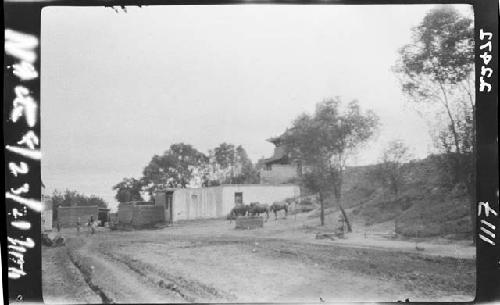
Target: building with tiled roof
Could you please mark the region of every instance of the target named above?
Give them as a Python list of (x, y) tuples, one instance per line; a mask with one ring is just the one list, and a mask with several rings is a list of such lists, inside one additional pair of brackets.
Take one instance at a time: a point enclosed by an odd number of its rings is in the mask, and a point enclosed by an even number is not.
[(287, 152), (286, 144), (282, 140), (282, 136), (274, 137), (267, 140), (275, 145), (274, 152), (271, 157), (263, 160), (264, 165), (260, 172), (260, 184), (278, 184), (294, 182), (302, 173), (302, 166), (300, 161), (292, 160)]

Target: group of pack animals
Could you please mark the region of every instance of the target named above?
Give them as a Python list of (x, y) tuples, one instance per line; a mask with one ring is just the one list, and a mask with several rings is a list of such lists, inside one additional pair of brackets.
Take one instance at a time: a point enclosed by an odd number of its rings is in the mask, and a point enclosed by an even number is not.
[(285, 214), (285, 218), (288, 215), (289, 203), (285, 202), (275, 202), (271, 205), (257, 202), (253, 202), (249, 204), (240, 204), (235, 206), (230, 212), (227, 218), (230, 222), (235, 219), (239, 216), (259, 216), (262, 214), (266, 214), (266, 222), (269, 218), (269, 213), (273, 212), (275, 216), (275, 219), (277, 219), (277, 215), (279, 210), (284, 210)]

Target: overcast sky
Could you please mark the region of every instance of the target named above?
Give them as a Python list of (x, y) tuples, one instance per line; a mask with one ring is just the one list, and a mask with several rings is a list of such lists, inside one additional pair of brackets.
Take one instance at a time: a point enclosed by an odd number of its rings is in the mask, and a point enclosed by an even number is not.
[(367, 164), (376, 162), (384, 145), (391, 140), (400, 138), (410, 146), (416, 158), (423, 158), (434, 149), (425, 123), (407, 102), (391, 69), (397, 58), (397, 50), (411, 39), (411, 30), (433, 6), (427, 5), (342, 6), (244, 5), (220, 6), (156, 6), (128, 8), (128, 13), (116, 13), (110, 8), (94, 7), (49, 7), (42, 10), (41, 63), (42, 179), (48, 191), (67, 188), (102, 197), (114, 206), (112, 186), (125, 177), (140, 177), (142, 170), (154, 154), (161, 154), (173, 143), (182, 142), (190, 144), (204, 153), (224, 142), (243, 145), (253, 162), (262, 156), (270, 157), (274, 146), (264, 140), (283, 132), (297, 115), (314, 110), (315, 104), (326, 98), (339, 96), (346, 102), (356, 98), (364, 109), (372, 109), (379, 115), (382, 125), (377, 138), (359, 153), (353, 164)]

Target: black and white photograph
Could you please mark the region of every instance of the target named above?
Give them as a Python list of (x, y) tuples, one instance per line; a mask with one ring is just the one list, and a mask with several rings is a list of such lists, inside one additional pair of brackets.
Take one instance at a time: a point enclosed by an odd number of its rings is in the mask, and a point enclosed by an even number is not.
[(42, 293), (46, 304), (169, 303), (251, 303), (412, 302), (470, 302), (476, 297), (476, 245), (493, 234), (474, 235), (477, 215), (476, 188), (476, 101), (474, 15), (471, 4), (360, 5), (280, 5), (272, 3), (227, 5), (47, 6), (41, 10), (40, 43), (40, 135), (42, 196), (41, 227)]

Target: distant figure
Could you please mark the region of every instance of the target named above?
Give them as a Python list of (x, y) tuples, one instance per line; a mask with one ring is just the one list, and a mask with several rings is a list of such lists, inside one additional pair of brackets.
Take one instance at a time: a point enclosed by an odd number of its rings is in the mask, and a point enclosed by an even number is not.
[(96, 230), (95, 227), (95, 221), (93, 216), (91, 216), (89, 221), (88, 223), (89, 229), (91, 234), (94, 234)]
[(76, 223), (77, 229), (77, 235), (81, 234), (80, 233), (81, 221), (79, 216)]
[(93, 220), (91, 223), (91, 230), (92, 234), (95, 234), (96, 233), (97, 221), (98, 220)]
[(61, 228), (60, 224), (59, 219), (56, 223), (57, 230), (59, 233)]

